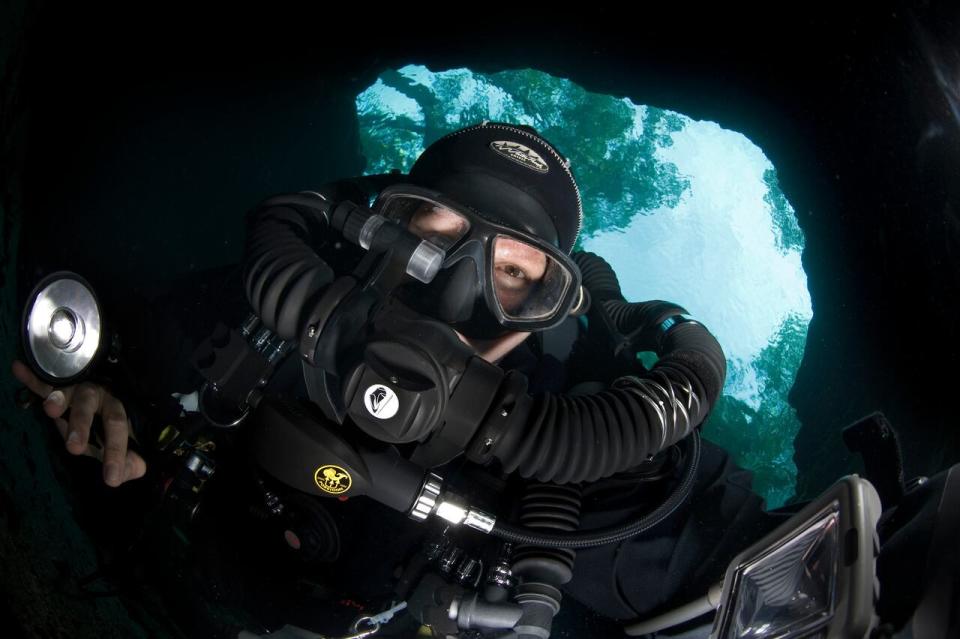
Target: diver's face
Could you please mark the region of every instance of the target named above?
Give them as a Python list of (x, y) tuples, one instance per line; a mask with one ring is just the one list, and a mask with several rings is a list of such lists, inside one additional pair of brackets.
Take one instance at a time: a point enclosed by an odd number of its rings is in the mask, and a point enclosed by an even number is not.
[[(525, 243), (500, 234), (494, 239), (493, 261), (494, 292), (504, 311), (510, 313), (519, 308), (527, 298), (530, 292), (543, 278), (547, 269), (547, 256), (541, 251)], [(469, 221), (454, 211), (426, 203), (412, 215), (409, 224), (410, 230), (420, 237), (433, 242), (446, 249), (461, 239), (469, 229)]]
[[(494, 288), (499, 301), (507, 312), (519, 306), (525, 299), (528, 291), (544, 277), (547, 267), (547, 258), (542, 252), (526, 244), (504, 236), (497, 236), (494, 247)], [(453, 211), (426, 203), (411, 216), (408, 227), (413, 233), (438, 245), (445, 249), (451, 247), (469, 231), (470, 221)], [(458, 337), (486, 361), (496, 363), (525, 340), (532, 333), (512, 331), (498, 338), (487, 340), (468, 338), (456, 330)]]
[(521, 306), (528, 297), (530, 292), (544, 277), (547, 266), (547, 259), (544, 253), (522, 242), (503, 236), (497, 236), (494, 245), (494, 290), (501, 305), (506, 313), (512, 313)]

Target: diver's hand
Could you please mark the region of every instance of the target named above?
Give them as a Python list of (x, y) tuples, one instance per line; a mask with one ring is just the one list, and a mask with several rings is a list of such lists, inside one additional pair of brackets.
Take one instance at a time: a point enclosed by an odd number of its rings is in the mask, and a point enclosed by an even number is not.
[[(105, 483), (114, 487), (121, 485), (125, 481), (142, 477), (146, 471), (146, 463), (140, 455), (128, 448), (127, 443), (131, 433), (131, 426), (122, 403), (101, 386), (93, 383), (84, 383), (55, 389), (41, 380), (22, 362), (15, 360), (12, 366), (12, 374), (31, 391), (44, 399), (43, 406), (45, 413), (52, 418), (65, 441), (67, 450), (74, 455), (87, 455), (101, 460), (104, 464), (103, 475)], [(106, 440), (102, 451), (89, 443), (90, 432), (95, 413), (101, 415)], [(70, 408), (69, 422), (61, 417)]]

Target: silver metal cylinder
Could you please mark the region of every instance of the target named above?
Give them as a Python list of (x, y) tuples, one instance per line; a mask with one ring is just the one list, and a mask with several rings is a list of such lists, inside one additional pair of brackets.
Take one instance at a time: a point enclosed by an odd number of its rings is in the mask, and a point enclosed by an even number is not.
[(26, 320), (26, 345), (33, 359), (44, 373), (56, 379), (67, 379), (81, 374), (95, 357), (101, 343), (101, 312), (93, 291), (71, 274), (64, 274), (62, 278), (54, 279), (34, 293)]
[(429, 473), (425, 478), (419, 493), (413, 504), (408, 514), (410, 518), (421, 522), (426, 520), (434, 510), (442, 490), (442, 477), (433, 473)]

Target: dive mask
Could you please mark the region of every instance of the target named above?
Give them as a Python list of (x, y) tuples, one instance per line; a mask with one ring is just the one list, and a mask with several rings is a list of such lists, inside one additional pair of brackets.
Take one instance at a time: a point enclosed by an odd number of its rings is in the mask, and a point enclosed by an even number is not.
[(444, 250), (446, 255), (438, 274), (430, 284), (415, 282), (401, 287), (398, 294), (404, 302), (424, 314), (448, 323), (468, 337), (489, 338), (511, 331), (536, 331), (551, 328), (584, 304), (580, 272), (573, 260), (556, 246), (534, 235), (488, 219), (476, 211), (434, 191), (411, 185), (395, 185), (381, 192), (374, 206), (375, 211)]

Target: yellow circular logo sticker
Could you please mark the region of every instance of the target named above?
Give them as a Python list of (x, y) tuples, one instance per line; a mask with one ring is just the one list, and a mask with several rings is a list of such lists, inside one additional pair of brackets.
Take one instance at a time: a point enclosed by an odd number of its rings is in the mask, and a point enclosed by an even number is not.
[(315, 482), (320, 489), (329, 494), (338, 495), (348, 491), (352, 483), (349, 473), (342, 467), (335, 465), (325, 465), (318, 468), (315, 472), (314, 478)]

